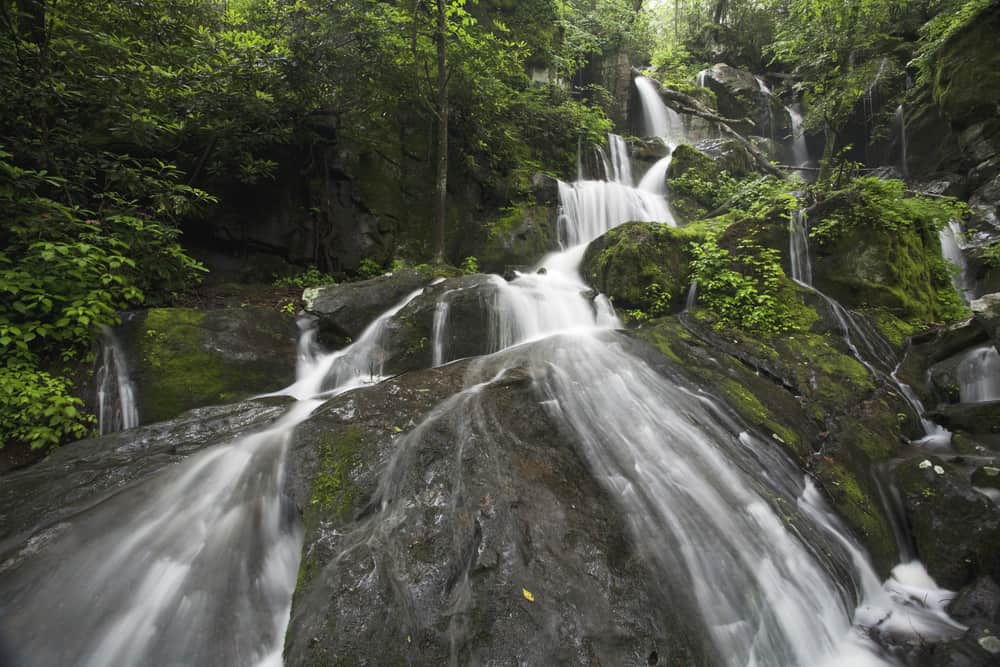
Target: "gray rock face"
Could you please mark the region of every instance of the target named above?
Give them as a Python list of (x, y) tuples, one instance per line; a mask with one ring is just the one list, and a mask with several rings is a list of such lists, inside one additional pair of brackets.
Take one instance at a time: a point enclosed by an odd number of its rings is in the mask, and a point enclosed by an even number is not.
[(137, 312), (126, 318), (120, 333), (132, 381), (135, 385), (140, 423), (145, 424), (171, 419), (188, 410), (209, 405), (220, 405), (281, 388), (294, 381), (297, 329), (292, 317), (273, 308), (251, 307), (202, 310), (187, 308), (160, 308)]
[(973, 312), (974, 319), (988, 334), (992, 340), (995, 347), (1000, 351), (1000, 293), (991, 293), (973, 301), (970, 305)]
[(450, 659), (460, 664), (646, 664), (653, 654), (664, 664), (708, 664), (696, 648), (700, 642), (673, 602), (656, 587), (608, 499), (532, 390), (530, 375), (516, 368), (484, 386), (474, 384), (488, 376), (472, 360), (393, 379), (376, 389), (359, 391), (332, 400), (297, 431), (293, 451), (295, 479), (316, 478), (311, 491), (302, 483), (295, 492), (306, 509), (302, 570), (286, 639), (286, 664), (446, 664)]
[(1000, 508), (983, 495), (973, 490), (964, 474), (952, 465), (936, 457), (924, 459), (918, 457), (900, 464), (896, 476), (910, 522), (918, 556), (938, 583), (950, 589), (957, 590), (981, 575), (1000, 576)]
[(84, 440), (52, 451), (47, 458), (31, 467), (4, 475), (0, 484), (0, 564), (14, 556), (15, 544), (27, 548), (24, 539), (45, 527), (94, 505), (126, 487), (137, 484), (202, 449), (258, 428), (272, 421), (286, 410), (290, 399), (282, 396), (193, 410), (175, 419), (95, 439)]
[(737, 123), (732, 127), (742, 134), (753, 134), (773, 140), (788, 135), (790, 131), (790, 119), (779, 99), (762, 90), (756, 78), (750, 73), (723, 63), (714, 64), (706, 73), (705, 85), (716, 94), (718, 112), (723, 116), (732, 119), (749, 119), (751, 123)]
[(303, 298), (306, 302), (306, 310), (318, 318), (321, 341), (332, 347), (340, 347), (350, 340), (356, 339), (366, 327), (391, 305), (429, 282), (426, 276), (411, 270), (402, 270), (386, 276), (381, 276), (363, 281), (339, 284), (307, 290)]

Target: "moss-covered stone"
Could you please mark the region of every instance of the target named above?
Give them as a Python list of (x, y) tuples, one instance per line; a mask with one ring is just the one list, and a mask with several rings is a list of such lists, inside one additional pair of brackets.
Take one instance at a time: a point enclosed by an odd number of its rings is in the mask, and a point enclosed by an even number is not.
[(294, 380), (296, 330), (291, 316), (271, 309), (252, 307), (209, 311), (186, 308), (160, 308), (147, 311), (126, 324), (126, 339), (133, 365), (133, 379), (136, 384), (140, 418), (143, 423), (162, 421), (196, 407), (232, 402), (249, 396), (279, 389)]
[(1000, 30), (1000, 6), (994, 2), (949, 39), (938, 49), (934, 57), (933, 74), (933, 97), (938, 106), (947, 118), (960, 127), (965, 127), (980, 118), (989, 117), (996, 114), (995, 100), (1000, 99), (1000, 51), (992, 47)]
[(936, 225), (943, 223), (949, 213), (939, 202), (905, 197), (902, 182), (862, 178), (855, 181), (845, 189), (831, 194), (817, 205), (810, 216), (814, 285), (851, 309), (882, 309), (902, 321), (914, 323), (952, 321), (968, 314), (954, 287), (948, 267), (942, 256)]
[(540, 203), (536, 201), (513, 205), (507, 209), (502, 217), (486, 225), (486, 234), (477, 257), (481, 268), (485, 271), (501, 273), (509, 266), (532, 264), (549, 252), (558, 248), (559, 242), (556, 227), (557, 210), (555, 202)]
[(860, 484), (858, 475), (831, 457), (824, 457), (817, 467), (818, 479), (838, 512), (859, 534), (869, 551), (880, 572), (885, 575), (887, 567), (892, 567), (899, 558), (892, 528), (875, 494)]
[(687, 144), (681, 144), (674, 149), (667, 175), (667, 182), (671, 208), (676, 218), (682, 222), (689, 222), (702, 218), (716, 206), (717, 184), (723, 168), (710, 157), (696, 148)]
[(626, 313), (630, 311), (639, 319), (659, 316), (678, 310), (683, 306), (689, 283), (690, 242), (704, 239), (706, 226), (693, 226), (678, 228), (656, 223), (634, 222), (619, 226), (592, 242), (588, 247), (581, 266), (581, 273), (592, 286), (609, 297), (617, 309)]
[(1000, 509), (985, 496), (972, 490), (964, 473), (948, 462), (933, 456), (925, 458), (915, 458), (900, 464), (895, 476), (907, 510), (918, 556), (938, 583), (948, 588), (956, 590), (981, 575), (1000, 577)]

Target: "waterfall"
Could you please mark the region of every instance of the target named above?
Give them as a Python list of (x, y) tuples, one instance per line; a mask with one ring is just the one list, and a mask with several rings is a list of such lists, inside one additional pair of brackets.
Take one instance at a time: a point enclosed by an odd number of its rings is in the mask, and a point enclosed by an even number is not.
[[(792, 212), (789, 228), (789, 254), (792, 279), (802, 287), (812, 292), (822, 299), (837, 322), (843, 341), (853, 357), (867, 369), (876, 380), (887, 381), (895, 386), (921, 424), (924, 435), (919, 442), (929, 445), (945, 447), (951, 442), (951, 432), (939, 425), (924, 417), (924, 407), (914, 391), (897, 377), (898, 365), (891, 369), (884, 364), (895, 357), (895, 353), (875, 331), (871, 331), (869, 325), (838, 302), (813, 286), (808, 240), (808, 223), (804, 209)], [(883, 368), (876, 367), (875, 363), (881, 363)]]
[(957, 269), (952, 276), (953, 284), (967, 305), (975, 297), (975, 291), (968, 278), (968, 268), (962, 241), (963, 233), (960, 224), (954, 220), (949, 220), (947, 225), (939, 231), (939, 238), (943, 257)]
[(957, 369), (960, 399), (962, 403), (971, 403), (995, 401), (1000, 401), (1000, 354), (992, 344), (986, 344), (972, 349), (965, 354)]
[(800, 167), (807, 166), (810, 160), (807, 142), (802, 127), (802, 117), (797, 104), (784, 107), (789, 114), (792, 130), (792, 143), (793, 159), (796, 166)]
[[(952, 636), (962, 631), (936, 605), (924, 606), (892, 591), (911, 585), (914, 577), (901, 574), (880, 587), (867, 559), (842, 525), (838, 524), (778, 445), (744, 431), (722, 404), (678, 378), (668, 379), (625, 351), (608, 329), (618, 324), (599, 299), (591, 306), (578, 272), (586, 242), (628, 219), (664, 220), (651, 212), (667, 205), (619, 183), (587, 181), (560, 185), (563, 249), (544, 258), (545, 273), (523, 274), (511, 283), (498, 286), (497, 339), (509, 346), (528, 340), (545, 340), (531, 349), (533, 366), (546, 369), (539, 386), (544, 403), (574, 436), (593, 474), (617, 503), (646, 559), (655, 566), (657, 582), (696, 610), (712, 639), (718, 665), (835, 665), (851, 659), (887, 665), (867, 635), (890, 615), (903, 633), (908, 623), (931, 636)], [(775, 497), (793, 504), (805, 497), (813, 517), (824, 517), (818, 528), (802, 527), (806, 535), (788, 529)], [(913, 588), (939, 600), (948, 596), (925, 577)], [(850, 584), (838, 581), (830, 572), (853, 571)]]
[(443, 364), (447, 350), (445, 336), (447, 329), (447, 320), (450, 307), (448, 299), (450, 292), (446, 292), (435, 305), (435, 308), (432, 327), (432, 366), (437, 367)]
[(894, 115), (899, 134), (901, 151), (900, 160), (900, 168), (904, 178), (908, 178), (908, 154), (907, 137), (905, 119), (905, 111), (902, 103), (896, 109)]
[(640, 76), (635, 78), (635, 84), (639, 93), (646, 136), (658, 137), (672, 144), (680, 143), (684, 138), (685, 134), (683, 122), (680, 115), (665, 105), (660, 95), (658, 85), (648, 78)]
[(139, 425), (139, 419), (135, 389), (130, 377), (126, 356), (120, 342), (112, 329), (104, 325), (100, 339), (101, 344), (97, 360), (97, 371), (95, 377), (97, 388), (97, 413), (100, 435), (131, 429)]
[(632, 177), (630, 161), (627, 144), (621, 136), (612, 133), (608, 135), (609, 145), (609, 152), (611, 167), (611, 171), (608, 175), (609, 180), (630, 187), (634, 184)]
[(286, 455), (293, 431), (325, 398), (380, 379), (363, 360), (377, 353), (387, 320), (418, 294), (419, 289), (375, 320), (349, 348), (325, 355), (314, 348), (315, 330), (307, 327), (300, 339), (297, 382), (279, 393), (299, 399), (271, 428), (200, 451), (140, 485), (128, 487), (46, 533), (22, 567), (0, 579), (0, 605), (18, 612), (4, 614), (4, 649), (21, 658), (17, 664), (140, 665), (145, 664), (280, 665), (285, 631), (298, 572), (302, 535), (296, 512), (284, 492)]
[(696, 81), (696, 85), (701, 88), (705, 88), (707, 85), (707, 79), (709, 72), (708, 68), (700, 71), (697, 75)]
[(808, 242), (808, 222), (805, 209), (796, 209), (790, 215), (790, 265), (793, 280), (808, 286), (812, 286), (812, 274)]
[(772, 92), (761, 76), (753, 76), (758, 85), (759, 92), (765, 96), (764, 101), (764, 108), (769, 130), (769, 138), (774, 140), (775, 136), (775, 126), (772, 106), (771, 103)]

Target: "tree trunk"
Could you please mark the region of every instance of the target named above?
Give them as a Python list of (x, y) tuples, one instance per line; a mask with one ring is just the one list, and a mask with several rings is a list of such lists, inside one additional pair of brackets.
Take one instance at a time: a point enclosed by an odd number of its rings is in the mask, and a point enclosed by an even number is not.
[(437, 16), (437, 98), (436, 106), (437, 124), (437, 146), (435, 204), (433, 236), (433, 263), (444, 263), (448, 165), (448, 123), (449, 117), (447, 87), (448, 80), (447, 65), (446, 0), (436, 0)]

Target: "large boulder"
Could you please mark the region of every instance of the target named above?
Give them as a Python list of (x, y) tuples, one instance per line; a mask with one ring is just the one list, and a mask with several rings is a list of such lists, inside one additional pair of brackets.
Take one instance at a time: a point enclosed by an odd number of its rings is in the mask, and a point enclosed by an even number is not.
[(467, 375), (481, 380), (475, 362), (463, 362), (395, 378), (377, 388), (360, 390), (327, 403), (296, 431), (292, 457), (299, 503), (306, 508), (303, 559), (283, 655), (287, 664), (445, 664), (450, 660), (465, 664), (535, 663), (708, 665), (699, 648), (702, 636), (676, 604), (658, 588), (609, 497), (596, 482), (566, 436), (532, 390), (531, 375), (516, 366), (488, 383), (464, 390)]
[(294, 381), (298, 330), (292, 315), (262, 305), (201, 311), (191, 308), (156, 308), (127, 315), (118, 333), (123, 345), (136, 395), (139, 420), (144, 424), (172, 418), (191, 408), (234, 402), (253, 395), (278, 390)]
[(581, 265), (581, 274), (596, 289), (610, 298), (616, 309), (645, 317), (663, 315), (680, 310), (684, 305), (689, 283), (689, 243), (702, 238), (705, 231), (694, 228), (677, 228), (658, 223), (630, 222), (613, 229), (589, 244)]
[(352, 340), (357, 339), (367, 326), (392, 305), (401, 301), (404, 297), (427, 284), (430, 280), (426, 273), (406, 269), (362, 281), (306, 289), (303, 295), (306, 311), (318, 318), (320, 340), (329, 347), (339, 347)]
[(918, 556), (934, 579), (942, 586), (955, 590), (971, 582), (978, 576), (1000, 577), (1000, 508), (984, 495), (972, 489), (966, 475), (954, 465), (937, 457), (914, 457), (900, 464), (896, 472), (896, 479), (908, 517)]

